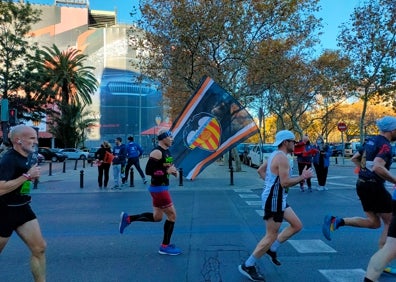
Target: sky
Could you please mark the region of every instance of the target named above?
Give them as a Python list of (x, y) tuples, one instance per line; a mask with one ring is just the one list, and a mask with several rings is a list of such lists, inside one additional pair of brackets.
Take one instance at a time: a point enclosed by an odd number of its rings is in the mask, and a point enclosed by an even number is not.
[[(353, 10), (362, 0), (320, 0), (320, 4), (322, 7), (322, 11), (317, 15), (323, 19), (323, 30), (324, 34), (321, 38), (321, 46), (318, 46), (318, 50), (327, 49), (337, 49), (337, 44), (336, 40), (338, 33), (338, 26), (342, 23), (348, 21)], [(132, 19), (129, 14), (132, 10), (133, 6), (138, 4), (138, 0), (89, 0), (89, 5), (91, 10), (98, 10), (117, 11), (117, 19), (119, 23), (132, 23)], [(51, 5), (56, 1), (52, 0), (26, 0), (33, 4), (47, 4)]]

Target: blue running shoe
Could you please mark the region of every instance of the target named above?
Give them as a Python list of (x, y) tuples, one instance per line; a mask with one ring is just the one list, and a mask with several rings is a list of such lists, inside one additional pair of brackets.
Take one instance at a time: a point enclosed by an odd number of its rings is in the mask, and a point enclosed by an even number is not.
[(124, 229), (131, 223), (129, 222), (128, 221), (128, 214), (124, 212), (121, 212), (120, 216), (119, 231), (122, 235), (124, 231)]
[(334, 217), (330, 215), (326, 215), (324, 219), (324, 222), (322, 226), (322, 232), (325, 238), (330, 241), (331, 239), (331, 230), (332, 220)]
[(396, 273), (396, 268), (389, 266), (388, 266), (382, 271), (385, 273), (391, 274), (395, 275)]
[(181, 250), (178, 248), (173, 244), (170, 244), (165, 247), (161, 246), (158, 252), (160, 253), (158, 254), (171, 255), (177, 255), (181, 254)]

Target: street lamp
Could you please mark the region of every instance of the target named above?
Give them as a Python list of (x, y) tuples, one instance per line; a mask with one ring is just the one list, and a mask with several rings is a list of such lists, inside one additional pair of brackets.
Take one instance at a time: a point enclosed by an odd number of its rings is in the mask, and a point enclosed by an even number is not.
[[(154, 133), (155, 137), (154, 135), (154, 140), (156, 140), (156, 134), (157, 136), (156, 129), (157, 128), (158, 128), (161, 123), (161, 118), (158, 114), (155, 118), (155, 120), (156, 126), (154, 128)], [(156, 141), (155, 142), (156, 144)]]

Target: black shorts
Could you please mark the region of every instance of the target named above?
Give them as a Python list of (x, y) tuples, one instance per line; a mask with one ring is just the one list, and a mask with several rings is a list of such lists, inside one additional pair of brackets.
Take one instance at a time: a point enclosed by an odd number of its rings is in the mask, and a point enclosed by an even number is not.
[(390, 193), (386, 189), (383, 183), (374, 182), (358, 179), (356, 185), (356, 190), (362, 204), (364, 212), (385, 213), (392, 213), (392, 198)]
[(389, 227), (387, 236), (390, 237), (396, 238), (396, 200), (393, 200), (393, 212), (392, 219), (391, 223)]
[[(284, 210), (280, 211), (273, 212), (273, 211), (268, 210), (264, 210), (264, 214), (263, 219), (265, 220), (269, 220), (267, 219), (273, 218), (274, 222), (283, 222), (284, 216)], [(286, 202), (286, 209), (291, 206), (289, 206)]]
[(11, 236), (12, 232), (22, 225), (32, 220), (36, 219), (36, 215), (32, 210), (29, 204), (21, 206), (13, 207), (4, 206), (0, 207), (0, 237), (7, 238)]

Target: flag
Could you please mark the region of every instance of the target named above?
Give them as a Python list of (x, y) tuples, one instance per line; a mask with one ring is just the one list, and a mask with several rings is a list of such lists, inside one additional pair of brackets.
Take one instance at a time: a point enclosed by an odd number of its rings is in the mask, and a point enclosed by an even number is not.
[(170, 149), (173, 157), (173, 162), (177, 168), (182, 168), (184, 176), (188, 179), (193, 180), (203, 169), (237, 145), (253, 135), (259, 132), (257, 126), (248, 112), (240, 104), (237, 100), (228, 93), (209, 77), (204, 76), (196, 91), (186, 104), (182, 112), (174, 122), (171, 128), (174, 141)]

